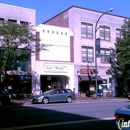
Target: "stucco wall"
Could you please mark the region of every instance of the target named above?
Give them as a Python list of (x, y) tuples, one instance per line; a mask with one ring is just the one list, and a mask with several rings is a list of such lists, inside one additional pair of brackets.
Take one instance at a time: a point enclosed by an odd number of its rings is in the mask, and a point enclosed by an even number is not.
[(47, 50), (43, 50), (39, 52), (39, 60), (44, 60), (57, 61), (61, 61), (70, 62), (72, 60), (70, 55), (71, 53), (71, 48), (70, 50), (71, 42), (71, 36), (73, 36), (73, 32), (68, 28), (59, 27), (47, 25), (45, 25), (41, 24), (37, 26), (37, 31), (39, 32), (39, 36), (41, 40), (40, 43), (40, 44), (44, 44), (45, 46), (44, 48)]
[[(73, 31), (74, 35), (74, 61), (76, 65), (86, 65), (86, 63), (82, 63), (81, 56), (81, 46), (83, 45), (87, 46), (91, 46), (95, 48), (95, 40), (93, 36), (93, 39), (82, 38), (81, 35), (81, 22), (84, 22), (93, 24), (93, 35), (94, 33), (95, 25), (97, 20), (100, 16), (102, 13), (97, 12), (89, 10), (79, 9), (81, 8), (74, 8), (74, 7), (70, 9), (69, 14), (69, 28)], [(106, 24), (105, 25), (110, 27), (111, 39), (110, 41), (105, 41), (101, 40), (101, 48), (107, 48), (114, 47), (114, 45), (116, 37), (116, 28), (120, 28), (124, 21), (124, 17), (120, 17), (106, 14), (100, 19), (98, 26)], [(109, 66), (111, 65), (107, 64), (104, 64), (100, 63), (100, 58), (98, 58), (98, 66), (110, 67)], [(97, 31), (96, 36), (99, 37), (99, 31)], [(92, 64), (95, 65), (95, 63)], [(77, 55), (78, 54), (80, 55)]]
[(29, 22), (35, 26), (36, 22), (36, 15), (35, 17), (36, 13), (35, 10), (26, 8), (24, 8), (16, 6), (8, 5), (0, 3), (0, 18), (3, 18), (7, 20), (9, 19), (13, 20), (17, 20), (19, 24), (20, 21), (24, 21)]

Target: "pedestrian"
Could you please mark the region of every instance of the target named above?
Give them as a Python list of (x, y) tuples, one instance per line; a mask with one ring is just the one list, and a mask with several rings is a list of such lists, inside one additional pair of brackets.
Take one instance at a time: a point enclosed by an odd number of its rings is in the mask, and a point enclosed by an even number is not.
[(99, 88), (98, 91), (100, 99), (103, 98), (103, 89), (101, 85), (102, 84), (99, 84)]

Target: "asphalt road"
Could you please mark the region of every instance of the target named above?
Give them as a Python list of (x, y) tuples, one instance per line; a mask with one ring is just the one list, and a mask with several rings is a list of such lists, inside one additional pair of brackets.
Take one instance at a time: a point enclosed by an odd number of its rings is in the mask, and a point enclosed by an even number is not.
[(27, 129), (35, 130), (36, 129), (41, 130), (45, 129), (48, 130), (53, 128), (53, 130), (68, 130), (72, 129), (93, 130), (116, 130), (114, 114), (115, 109), (121, 107), (125, 106), (130, 104), (130, 102), (120, 101), (104, 101), (102, 102), (98, 101), (100, 102), (96, 102), (84, 103), (86, 102), (80, 103), (73, 103), (69, 104), (65, 103), (45, 104), (37, 104), (22, 106), (6, 106), (0, 107), (0, 129), (3, 130)]

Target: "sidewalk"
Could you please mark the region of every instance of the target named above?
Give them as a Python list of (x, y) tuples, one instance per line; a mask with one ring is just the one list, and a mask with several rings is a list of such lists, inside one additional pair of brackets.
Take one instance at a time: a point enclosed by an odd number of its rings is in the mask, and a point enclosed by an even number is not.
[(122, 101), (129, 101), (128, 98), (120, 97), (104, 97), (101, 99), (97, 98), (99, 99), (97, 99), (93, 97), (88, 97), (80, 95), (77, 95), (76, 98), (76, 102), (87, 102), (100, 101), (115, 101), (113, 100)]
[[(76, 103), (81, 102), (91, 102), (106, 101), (115, 101), (113, 100), (120, 101), (130, 101), (130, 100), (126, 99), (128, 98), (120, 97), (105, 97), (102, 99), (97, 99), (92, 97), (88, 97), (81, 95), (76, 95), (76, 100), (73, 102), (78, 102)], [(18, 104), (17, 105), (27, 104), (31, 104), (31, 99), (25, 99), (17, 100), (19, 99), (15, 100), (17, 99), (11, 99), (11, 104), (16, 104), (14, 105)]]

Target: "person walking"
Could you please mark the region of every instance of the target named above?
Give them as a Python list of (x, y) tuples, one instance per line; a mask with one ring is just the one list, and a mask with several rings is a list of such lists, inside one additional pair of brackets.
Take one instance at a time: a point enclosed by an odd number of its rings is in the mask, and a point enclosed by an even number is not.
[(99, 94), (99, 98), (102, 99), (103, 97), (103, 89), (100, 83), (99, 85), (99, 91), (98, 89)]

